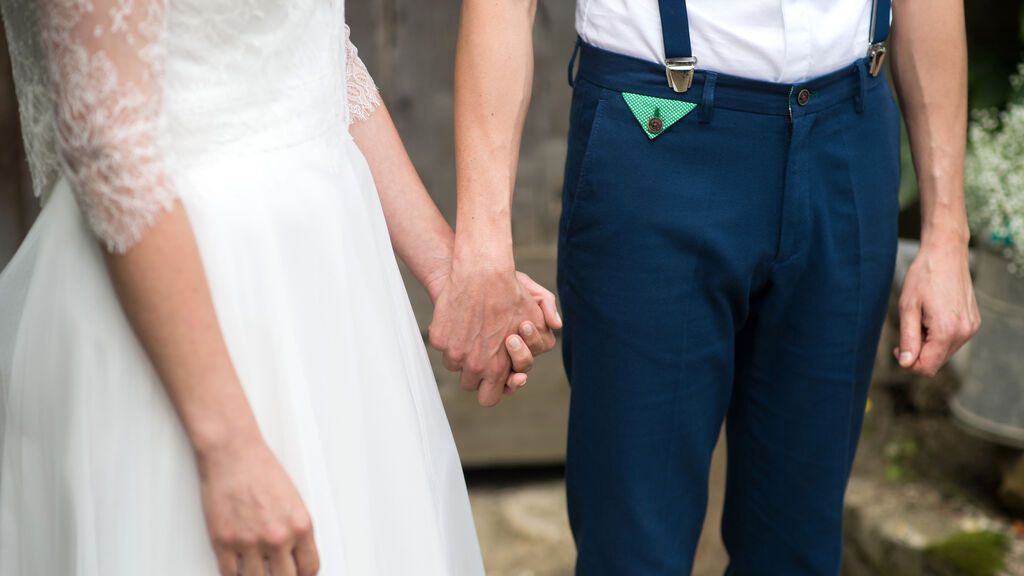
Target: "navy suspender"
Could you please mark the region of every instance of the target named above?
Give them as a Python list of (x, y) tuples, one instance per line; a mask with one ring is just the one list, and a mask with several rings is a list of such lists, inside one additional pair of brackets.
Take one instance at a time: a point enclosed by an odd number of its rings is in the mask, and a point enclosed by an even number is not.
[(877, 76), (881, 71), (886, 51), (886, 43), (890, 32), (891, 0), (874, 0), (872, 11), (872, 17), (870, 39), (870, 44), (868, 52), (869, 63), (868, 68), (871, 76)]
[[(693, 74), (697, 61), (692, 52), (686, 5), (686, 0), (658, 0), (666, 59), (666, 74), (669, 85), (677, 92), (686, 92), (692, 83)], [(870, 73), (874, 76), (880, 72), (884, 59), (890, 27), (891, 0), (873, 0), (872, 15), (868, 55)]]
[(681, 93), (687, 91), (691, 85), (697, 60), (692, 54), (686, 5), (686, 0), (659, 0), (659, 4), (666, 60), (666, 74), (669, 86), (675, 91)]
[(659, 0), (659, 4), (666, 59), (693, 57), (690, 40), (686, 0)]
[(871, 44), (883, 43), (887, 41), (890, 30), (890, 22), (891, 0), (875, 0), (873, 4), (872, 17), (872, 22), (870, 36), (870, 40)]

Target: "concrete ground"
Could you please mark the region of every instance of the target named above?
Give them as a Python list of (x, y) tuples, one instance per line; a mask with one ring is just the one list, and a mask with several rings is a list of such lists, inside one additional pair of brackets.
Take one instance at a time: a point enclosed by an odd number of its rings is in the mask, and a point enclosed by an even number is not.
[[(528, 472), (495, 470), (467, 475), (475, 518), (488, 576), (568, 576), (572, 574), (575, 552), (565, 510), (564, 483), (557, 468)], [(720, 443), (713, 460), (709, 491), (709, 506), (693, 576), (722, 576), (728, 559), (719, 536), (719, 521), (724, 494), (725, 464), (724, 452)]]

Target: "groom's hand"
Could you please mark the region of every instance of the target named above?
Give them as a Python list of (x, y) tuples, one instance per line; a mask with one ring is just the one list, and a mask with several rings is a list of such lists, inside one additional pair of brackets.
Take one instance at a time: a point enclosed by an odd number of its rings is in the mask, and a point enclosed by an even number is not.
[(513, 369), (512, 361), (506, 348), (506, 337), (521, 333), (523, 322), (529, 322), (537, 329), (534, 335), (520, 334), (534, 356), (543, 353), (554, 347), (555, 340), (551, 328), (560, 326), (553, 295), (523, 273), (488, 269), (465, 271), (454, 269), (436, 302), (434, 316), (429, 331), (431, 345), (444, 353), (444, 366), (451, 371), (461, 370), (460, 385), (467, 390), (476, 390), (480, 405), (493, 406), (500, 401)]
[(900, 344), (894, 353), (901, 367), (911, 372), (933, 377), (953, 354), (976, 333), (980, 325), (980, 318), (969, 271), (966, 243), (946, 243), (941, 245), (924, 245), (908, 271), (899, 302), (900, 322)]

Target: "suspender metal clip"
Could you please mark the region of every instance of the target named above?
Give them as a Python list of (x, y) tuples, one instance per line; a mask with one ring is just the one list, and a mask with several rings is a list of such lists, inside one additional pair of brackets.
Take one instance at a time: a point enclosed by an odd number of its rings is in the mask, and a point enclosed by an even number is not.
[(871, 45), (868, 50), (869, 66), (869, 72), (872, 77), (876, 77), (880, 72), (883, 66), (886, 52), (886, 42), (879, 42)]
[(686, 92), (692, 84), (695, 69), (697, 61), (696, 57), (683, 57), (679, 58), (670, 58), (665, 61), (666, 73), (668, 84), (675, 92), (680, 93)]

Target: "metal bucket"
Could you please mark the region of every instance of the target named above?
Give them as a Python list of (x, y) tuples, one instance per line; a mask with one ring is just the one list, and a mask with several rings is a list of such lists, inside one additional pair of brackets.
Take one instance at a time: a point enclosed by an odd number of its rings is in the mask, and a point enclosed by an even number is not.
[(1010, 273), (1006, 260), (992, 249), (982, 247), (977, 254), (975, 288), (983, 325), (971, 342), (967, 367), (961, 388), (951, 402), (951, 409), (956, 421), (968, 431), (1003, 445), (1024, 449), (1024, 277)]

